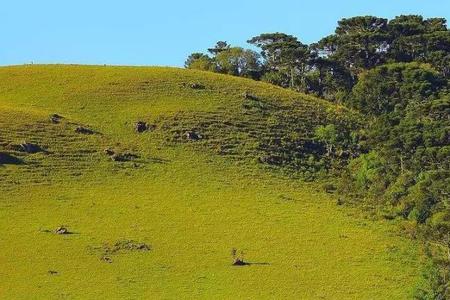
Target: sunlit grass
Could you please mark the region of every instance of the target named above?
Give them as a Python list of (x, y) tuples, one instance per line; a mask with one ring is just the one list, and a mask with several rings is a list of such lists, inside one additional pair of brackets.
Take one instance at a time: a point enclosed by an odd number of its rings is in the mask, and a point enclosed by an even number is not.
[[(132, 129), (136, 120), (155, 122), (180, 112), (194, 119), (197, 113), (215, 112), (226, 107), (236, 107), (246, 90), (275, 101), (304, 103), (306, 114), (318, 105), (318, 110), (341, 110), (319, 100), (248, 80), (206, 73), (164, 68), (95, 67), (70, 66), (26, 66), (0, 68), (0, 151), (4, 151), (8, 143), (19, 143), (24, 140), (40, 143), (49, 153), (25, 154), (11, 151), (25, 163), (0, 165), (0, 298), (11, 299), (102, 299), (106, 298), (235, 299), (408, 299), (419, 276), (420, 258), (417, 245), (394, 234), (395, 224), (366, 220), (352, 209), (336, 205), (336, 198), (321, 191), (320, 185), (287, 178), (259, 167), (254, 160), (233, 160), (217, 155), (207, 147), (167, 143), (166, 131), (138, 134)], [(109, 262), (102, 259), (102, 246), (126, 239), (151, 245), (151, 251), (126, 251), (111, 256)], [(133, 162), (115, 163), (102, 151), (106, 148), (136, 153), (140, 157)], [(242, 267), (232, 267), (231, 248), (243, 250), (245, 261), (255, 264)], [(91, 136), (77, 134), (74, 130), (80, 124), (100, 132)], [(206, 86), (206, 90), (193, 90), (182, 85), (190, 82), (200, 82)], [(52, 231), (62, 224), (74, 234), (57, 236)], [(57, 113), (65, 117), (60, 124), (51, 124), (48, 115)]]

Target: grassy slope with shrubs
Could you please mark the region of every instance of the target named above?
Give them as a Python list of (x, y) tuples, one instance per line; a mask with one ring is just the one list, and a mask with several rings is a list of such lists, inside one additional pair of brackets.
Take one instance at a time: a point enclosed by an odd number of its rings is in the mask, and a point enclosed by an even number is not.
[[(314, 130), (321, 125), (334, 124), (340, 132), (347, 132), (357, 124), (359, 117), (353, 112), (317, 99), (254, 81), (209, 73), (166, 68), (102, 67), (86, 66), (20, 66), (0, 68), (0, 160), (0, 244), (0, 298), (21, 298), (32, 295), (37, 298), (134, 298), (139, 297), (184, 298), (303, 298), (400, 299), (409, 298), (419, 278), (420, 256), (417, 245), (394, 234), (395, 226), (387, 221), (375, 222), (365, 219), (349, 208), (337, 206), (334, 196), (323, 192), (318, 184), (291, 179), (262, 166), (284, 167), (287, 172), (294, 169), (307, 176), (339, 163), (347, 157), (326, 157), (325, 150), (314, 138)], [(244, 267), (232, 267), (231, 248), (244, 252), (244, 260), (254, 264)], [(117, 162), (104, 153), (105, 148), (119, 154), (135, 154), (131, 161)], [(44, 151), (34, 154), (26, 153), (16, 146), (25, 142), (39, 145)], [(152, 130), (139, 134), (133, 128), (136, 121), (148, 122)], [(96, 134), (86, 135), (75, 132), (78, 127), (92, 129)], [(53, 233), (60, 225), (73, 234), (61, 235)], [(53, 124), (48, 117), (56, 113), (64, 118)], [(198, 136), (198, 140), (186, 137), (188, 131)]]

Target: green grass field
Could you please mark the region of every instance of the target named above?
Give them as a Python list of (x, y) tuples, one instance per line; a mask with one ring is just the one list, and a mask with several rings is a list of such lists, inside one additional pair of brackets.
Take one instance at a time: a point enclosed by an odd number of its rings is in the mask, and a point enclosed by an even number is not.
[[(308, 140), (315, 125), (333, 121), (348, 127), (355, 119), (354, 113), (317, 99), (254, 81), (208, 73), (169, 68), (69, 66), (18, 66), (0, 68), (0, 152), (16, 160), (0, 162), (0, 299), (409, 299), (420, 276), (422, 257), (418, 245), (397, 235), (397, 225), (386, 221), (371, 221), (353, 208), (336, 205), (335, 195), (324, 193), (319, 182), (306, 183), (260, 164), (258, 158), (266, 153), (259, 141), (273, 139), (272, 133), (281, 134), (294, 128), (297, 140)], [(112, 161), (103, 151), (107, 148), (122, 153), (129, 152), (138, 156), (131, 161), (123, 162)], [(24, 141), (40, 145), (46, 152), (31, 154), (10, 147)], [(139, 119), (155, 125), (156, 130), (139, 134), (134, 131), (133, 124)], [(243, 92), (255, 94), (263, 100), (248, 108), (241, 108)], [(116, 243), (124, 241), (144, 242), (150, 249), (124, 248), (113, 250)], [(249, 266), (232, 266), (232, 248), (242, 251)], [(197, 130), (206, 137), (199, 141), (189, 141), (182, 138), (184, 130)], [(92, 129), (97, 134), (87, 135), (74, 132), (79, 125)], [(60, 235), (53, 233), (58, 226), (65, 226), (72, 234)], [(48, 117), (55, 112), (65, 118), (54, 125)], [(203, 89), (191, 89), (192, 82), (204, 85)], [(283, 109), (283, 114), (278, 114), (273, 107)], [(279, 154), (281, 147), (269, 150)]]

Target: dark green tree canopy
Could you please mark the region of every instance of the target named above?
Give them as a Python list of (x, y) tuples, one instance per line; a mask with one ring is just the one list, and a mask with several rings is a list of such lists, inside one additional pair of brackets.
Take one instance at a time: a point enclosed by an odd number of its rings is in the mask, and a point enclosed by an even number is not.
[(207, 50), (214, 55), (211, 58), (209, 55), (201, 53), (194, 53), (190, 55), (185, 63), (186, 68), (217, 72), (237, 76), (239, 76), (257, 79), (261, 76), (262, 68), (263, 67), (261, 63), (259, 54), (252, 50), (246, 49), (239, 47), (232, 47), (225, 42), (219, 41), (214, 48)]
[(213, 55), (216, 55), (223, 51), (229, 50), (231, 46), (225, 41), (218, 41), (214, 47), (213, 48), (209, 48), (208, 51), (210, 53)]
[(379, 18), (371, 16), (357, 17), (346, 19), (339, 21), (335, 34), (324, 38), (315, 45), (316, 49), (330, 58), (339, 62), (351, 71), (355, 76), (364, 70), (382, 64), (385, 60), (385, 54), (388, 48), (388, 31), (387, 26), (388, 22), (387, 19)]
[(279, 81), (279, 85), (294, 88), (298, 82), (300, 85), (304, 85), (304, 77), (310, 55), (309, 47), (300, 42), (296, 37), (282, 33), (268, 33), (254, 37), (247, 42), (261, 48), (261, 54), (265, 61), (265, 70), (269, 73), (280, 73), (278, 74), (269, 74), (267, 77), (285, 78), (286, 80)]
[[(381, 65), (398, 62), (416, 62), (429, 64), (446, 78), (450, 77), (450, 32), (447, 28), (447, 21), (443, 18), (431, 18), (427, 19), (417, 15), (402, 15), (390, 20), (374, 16), (361, 16), (342, 19), (338, 23), (334, 34), (324, 37), (316, 43), (309, 45), (303, 44), (297, 37), (284, 33), (264, 33), (249, 39), (248, 43), (261, 49), (261, 56), (258, 60), (252, 52), (234, 49), (226, 41), (220, 41), (213, 47), (208, 49), (213, 62), (212, 66), (207, 57), (198, 57), (196, 63), (189, 63), (185, 66), (263, 80), (270, 83), (308, 93), (314, 94), (320, 97), (340, 103), (346, 98), (362, 73)], [(240, 67), (230, 67), (237, 64), (224, 58), (229, 57), (233, 53), (241, 58), (231, 59), (235, 62), (241, 61), (240, 65), (248, 65), (239, 71)], [(216, 57), (221, 58), (220, 67)], [(260, 64), (254, 63), (257, 59)]]
[(439, 93), (447, 84), (440, 74), (429, 66), (417, 63), (399, 63), (385, 65), (375, 68), (362, 75), (359, 81), (354, 87), (348, 104), (366, 114), (374, 116), (379, 116), (384, 114), (397, 113), (403, 112), (410, 103), (417, 102), (422, 102), (432, 98), (438, 97)]
[(390, 32), (394, 37), (403, 36), (409, 36), (430, 33), (438, 31), (447, 31), (446, 19), (442, 18), (435, 18), (425, 19), (421, 16), (417, 15), (401, 15), (389, 21), (388, 27)]
[(209, 56), (202, 53), (192, 53), (187, 59), (185, 63), (185, 67), (191, 69), (195, 69), (207, 71), (215, 71), (214, 65), (213, 61)]
[(220, 52), (215, 56), (214, 60), (216, 64), (218, 72), (227, 74), (232, 75), (252, 78), (256, 79), (261, 71), (262, 67), (260, 60), (259, 54), (254, 51), (248, 49), (244, 49), (240, 47), (232, 47)]
[(268, 34), (263, 34), (252, 38), (248, 42), (262, 49), (261, 56), (266, 59), (266, 63), (269, 68), (277, 70), (287, 66), (295, 66), (301, 64), (306, 58), (308, 54), (308, 46), (303, 44), (295, 37), (282, 33), (272, 33)]
[(360, 16), (362, 17), (345, 18), (338, 22), (338, 26), (335, 31), (336, 35), (341, 36), (345, 35), (366, 34), (384, 33), (387, 29), (388, 20), (387, 19), (371, 16)]
[(346, 153), (351, 157), (344, 168), (337, 168), (341, 175), (341, 192), (355, 201), (369, 201), (372, 205), (377, 206), (391, 218), (402, 217), (419, 226), (427, 232), (426, 238), (442, 246), (448, 257), (439, 272), (433, 275), (433, 288), (421, 289), (418, 299), (450, 299), (450, 268), (450, 135), (450, 35), (445, 18), (424, 18), (418, 15), (402, 15), (390, 20), (373, 16), (361, 16), (339, 20), (335, 32), (310, 45), (305, 45), (294, 36), (283, 33), (265, 33), (252, 38), (247, 42), (261, 49), (261, 56), (252, 51), (237, 47), (231, 47), (225, 42), (220, 42), (208, 51), (212, 56), (196, 53), (187, 58), (186, 67), (194, 68), (259, 79), (284, 87), (316, 95), (320, 97), (346, 106), (364, 115), (360, 128), (343, 133), (331, 124), (317, 127), (315, 133), (316, 148), (324, 150), (326, 159), (332, 160)]

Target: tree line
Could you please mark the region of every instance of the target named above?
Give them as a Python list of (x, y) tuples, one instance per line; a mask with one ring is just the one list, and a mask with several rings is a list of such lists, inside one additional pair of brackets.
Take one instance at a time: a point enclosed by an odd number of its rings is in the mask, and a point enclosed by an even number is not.
[(316, 129), (317, 139), (327, 147), (327, 155), (332, 155), (333, 149), (351, 148), (350, 140), (360, 149), (358, 157), (352, 159), (344, 169), (338, 169), (340, 192), (351, 200), (372, 204), (384, 218), (404, 218), (411, 236), (420, 237), (427, 241), (427, 250), (436, 262), (427, 275), (428, 281), (418, 288), (416, 297), (420, 299), (450, 299), (450, 93), (449, 89), (450, 69), (450, 35), (445, 18), (426, 18), (416, 15), (402, 15), (390, 20), (372, 16), (360, 16), (340, 20), (334, 33), (310, 45), (302, 43), (297, 37), (283, 33), (265, 33), (251, 38), (248, 42), (260, 49), (260, 53), (240, 47), (234, 47), (221, 40), (206, 53), (192, 53), (185, 63), (186, 68), (210, 71), (255, 79), (316, 96), (358, 111), (365, 117), (364, 124), (352, 133), (352, 139), (342, 139), (332, 124)]
[(392, 20), (371, 16), (349, 18), (339, 21), (334, 34), (325, 37), (316, 43), (305, 45), (295, 37), (284, 33), (265, 33), (249, 39), (249, 43), (261, 49), (260, 53), (239, 47), (233, 47), (226, 42), (220, 41), (212, 48), (208, 49), (208, 54), (194, 53), (189, 56), (185, 64), (186, 68), (205, 70), (266, 81), (281, 86), (316, 95), (333, 101), (342, 102), (343, 98), (357, 82), (360, 74), (369, 69), (389, 63), (398, 62), (417, 62), (430, 64), (445, 77), (450, 76), (450, 35), (444, 18), (435, 18), (425, 19), (420, 16), (411, 15), (397, 17)]

